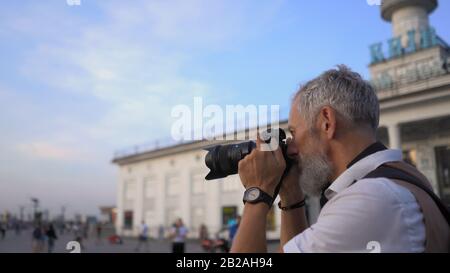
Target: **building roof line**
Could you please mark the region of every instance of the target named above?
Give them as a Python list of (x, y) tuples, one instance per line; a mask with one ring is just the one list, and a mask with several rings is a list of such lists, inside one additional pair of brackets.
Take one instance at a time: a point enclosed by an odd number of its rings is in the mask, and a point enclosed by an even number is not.
[[(247, 128), (240, 130), (236, 130), (232, 133), (222, 135), (220, 140), (207, 140), (207, 139), (173, 142), (167, 142), (165, 143), (157, 140), (151, 144), (137, 145), (126, 150), (115, 152), (111, 163), (122, 165), (124, 163), (140, 161), (151, 158), (154, 158), (169, 155), (180, 152), (207, 148), (214, 145), (237, 142), (240, 140), (227, 140), (227, 136), (233, 136), (237, 134), (245, 133), (256, 129), (262, 126), (258, 126), (255, 128)], [(286, 119), (279, 122), (279, 126), (282, 128), (287, 127), (287, 121)], [(267, 124), (267, 128), (273, 124)], [(160, 143), (164, 143), (163, 145), (157, 145)]]

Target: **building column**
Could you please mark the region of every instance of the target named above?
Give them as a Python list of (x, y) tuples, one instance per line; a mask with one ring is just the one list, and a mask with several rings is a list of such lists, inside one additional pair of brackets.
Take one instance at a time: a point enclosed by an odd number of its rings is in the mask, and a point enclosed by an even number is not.
[(117, 193), (118, 191), (117, 198), (117, 209), (116, 220), (115, 225), (116, 231), (119, 235), (123, 235), (124, 214), (124, 206), (123, 202), (124, 198), (124, 182), (122, 178), (120, 177), (119, 179), (117, 189), (118, 187)]
[(180, 195), (179, 205), (180, 209), (179, 211), (180, 215), (178, 217), (182, 218), (183, 221), (186, 227), (190, 230), (192, 230), (191, 213), (192, 206), (191, 205), (191, 193), (192, 195), (191, 186), (191, 174), (186, 167), (179, 175), (179, 184), (181, 188)]
[(138, 236), (139, 230), (141, 223), (144, 219), (144, 188), (143, 178), (141, 177), (137, 177), (136, 180), (136, 193), (134, 206), (133, 221), (133, 235)]
[(400, 126), (397, 124), (391, 124), (387, 126), (388, 130), (389, 141), (389, 145), (391, 149), (400, 149), (401, 151), (401, 143)]
[(167, 192), (166, 187), (167, 189), (167, 178), (166, 174), (161, 174), (158, 184), (158, 189), (159, 194), (156, 197), (156, 207), (158, 215), (159, 223), (163, 226), (165, 230), (169, 227), (167, 226), (166, 225), (166, 208), (167, 210), (166, 201), (166, 196)]

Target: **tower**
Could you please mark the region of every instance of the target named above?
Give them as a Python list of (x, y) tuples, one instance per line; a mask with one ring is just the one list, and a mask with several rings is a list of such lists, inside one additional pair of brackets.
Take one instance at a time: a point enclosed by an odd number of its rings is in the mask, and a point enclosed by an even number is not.
[(402, 37), (402, 43), (405, 47), (409, 31), (414, 30), (417, 32), (429, 28), (429, 22), (428, 15), (434, 11), (438, 5), (437, 0), (383, 0), (381, 7), (381, 15), (384, 20), (392, 23), (392, 29), (393, 37)]
[[(392, 37), (386, 42), (387, 50), (383, 50), (383, 43), (375, 43), (370, 46), (371, 60), (370, 68), (373, 84), (379, 91), (383, 90), (396, 88), (406, 83), (410, 83), (442, 75), (448, 73), (448, 60), (450, 48), (446, 42), (437, 35), (435, 30), (429, 23), (429, 15), (438, 7), (438, 0), (383, 0), (381, 6), (381, 17), (386, 21), (392, 23)], [(380, 100), (384, 96), (380, 94)]]

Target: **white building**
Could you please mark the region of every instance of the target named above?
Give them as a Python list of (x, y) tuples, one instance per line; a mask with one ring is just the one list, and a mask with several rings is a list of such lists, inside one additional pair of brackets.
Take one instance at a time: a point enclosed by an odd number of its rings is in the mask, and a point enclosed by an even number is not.
[(388, 54), (382, 54), (381, 43), (371, 45), (372, 63), (369, 67), (373, 83), (377, 89), (381, 110), (379, 135), (381, 140), (393, 147), (404, 151), (405, 158), (411, 161), (431, 182), (435, 190), (447, 204), (450, 204), (450, 75), (450, 47), (440, 38), (429, 24), (428, 16), (438, 5), (437, 0), (384, 0), (381, 9), (382, 18), (392, 23), (393, 38), (389, 40)]
[[(384, 54), (381, 43), (371, 46), (372, 63), (369, 67), (372, 80), (377, 89), (381, 108), (379, 139), (387, 145), (404, 150), (405, 158), (418, 167), (431, 181), (436, 192), (450, 205), (450, 74), (448, 70), (450, 50), (447, 44), (438, 37), (428, 23), (428, 16), (437, 6), (437, 0), (385, 0), (381, 8), (382, 17), (388, 21), (392, 21), (393, 37), (389, 42), (389, 54)], [(243, 208), (242, 197), (244, 190), (237, 175), (214, 181), (205, 181), (204, 178), (208, 171), (204, 163), (204, 157), (206, 153), (203, 149), (212, 143), (205, 141), (199, 141), (152, 149), (138, 149), (130, 153), (116, 155), (113, 161), (119, 166), (116, 228), (121, 235), (136, 235), (139, 224), (144, 220), (151, 228), (152, 235), (157, 236), (158, 226), (168, 227), (180, 216), (191, 230), (191, 236), (195, 237), (198, 233), (198, 228), (202, 223), (206, 224), (212, 234), (217, 231), (226, 223), (228, 218), (241, 213)], [(275, 205), (268, 219), (268, 238), (275, 238), (279, 237), (280, 211)], [(308, 200), (308, 216), (313, 223), (316, 219), (319, 211), (317, 200)], [(280, 127), (287, 127), (285, 121)]]
[[(207, 152), (202, 149), (213, 144), (208, 141), (196, 141), (189, 143), (181, 144), (116, 158), (114, 162), (119, 165), (118, 199), (117, 203), (118, 213), (116, 226), (120, 234), (128, 236), (137, 234), (139, 224), (144, 220), (150, 227), (152, 236), (157, 236), (159, 226), (169, 227), (178, 217), (182, 218), (185, 224), (191, 231), (190, 236), (194, 237), (198, 235), (200, 224), (206, 224), (212, 236), (227, 223), (229, 218), (234, 218), (237, 214), (242, 214), (243, 206), (242, 198), (244, 189), (237, 174), (222, 179), (207, 181), (204, 178), (209, 171), (205, 164), (204, 159)], [(277, 238), (279, 234), (279, 225), (280, 211), (275, 204), (268, 220), (268, 238)], [(318, 200), (308, 202), (313, 218), (317, 216), (319, 209)], [(213, 145), (224, 143), (224, 141), (215, 141)], [(287, 123), (285, 122), (280, 125), (286, 128)]]

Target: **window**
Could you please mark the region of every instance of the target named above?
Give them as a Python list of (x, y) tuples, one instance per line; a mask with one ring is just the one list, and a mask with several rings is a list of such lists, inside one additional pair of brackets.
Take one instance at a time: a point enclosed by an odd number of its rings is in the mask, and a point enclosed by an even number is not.
[(156, 202), (154, 197), (150, 198), (145, 198), (144, 201), (144, 209), (148, 211), (154, 211), (155, 209)]
[(192, 219), (191, 224), (193, 228), (193, 229), (197, 229), (203, 224), (205, 224), (204, 213), (204, 208), (202, 207), (194, 207), (192, 210)]
[(125, 211), (124, 214), (124, 229), (132, 229), (133, 225), (133, 211)]
[(128, 180), (124, 182), (126, 183), (125, 184), (124, 195), (126, 200), (131, 200), (135, 199), (136, 193), (136, 181), (134, 180)]
[(152, 177), (145, 177), (144, 180), (144, 201), (143, 199), (144, 205), (144, 210), (147, 211), (155, 211), (157, 192), (157, 183), (155, 183), (155, 179)]
[(225, 206), (227, 207), (222, 207), (222, 225), (225, 226), (229, 224), (227, 223), (231, 220), (236, 218), (237, 216), (237, 206)]
[(151, 211), (146, 211), (144, 216), (144, 220), (147, 225), (150, 226), (155, 226), (156, 224), (156, 216), (155, 212)]
[(180, 187), (179, 178), (176, 176), (168, 176), (167, 179), (167, 196), (176, 196), (178, 195), (180, 191)]
[(222, 191), (227, 192), (232, 192), (236, 191), (241, 190), (242, 185), (240, 180), (238, 176), (236, 175), (232, 176), (230, 176), (221, 180), (222, 187)]
[(155, 181), (153, 177), (145, 177), (144, 180), (144, 198), (150, 198), (156, 196), (157, 190), (157, 183), (155, 183)]
[(179, 212), (177, 208), (167, 208), (166, 211), (166, 226), (170, 226), (171, 227), (180, 216)]

